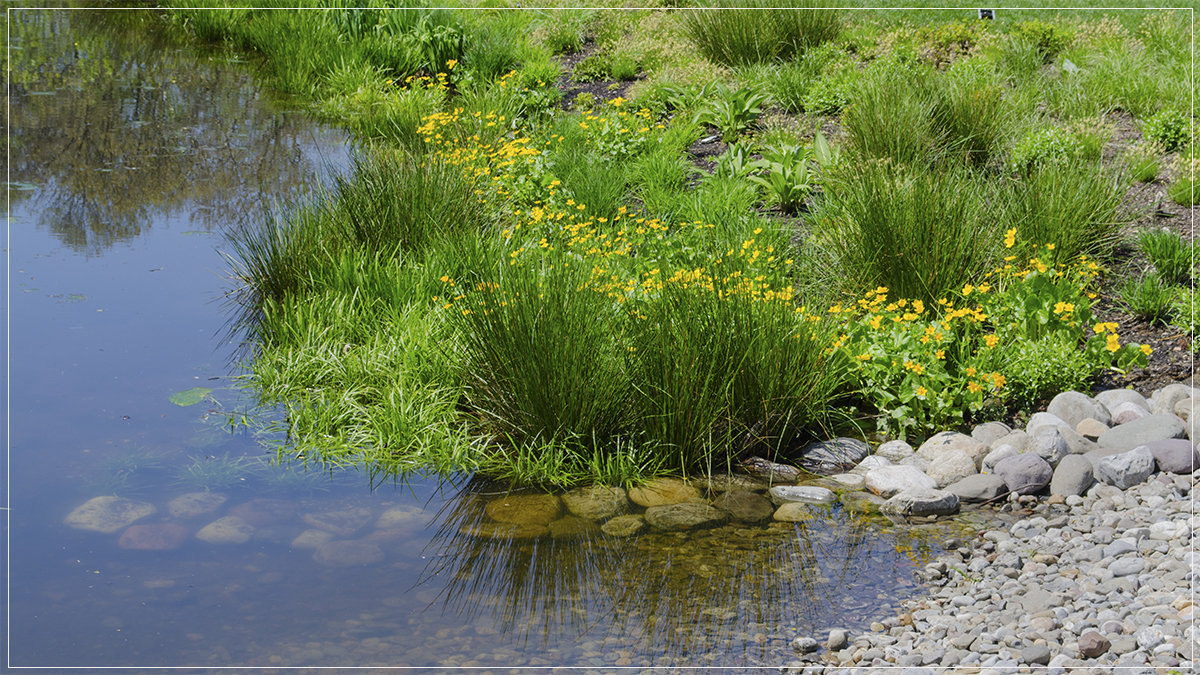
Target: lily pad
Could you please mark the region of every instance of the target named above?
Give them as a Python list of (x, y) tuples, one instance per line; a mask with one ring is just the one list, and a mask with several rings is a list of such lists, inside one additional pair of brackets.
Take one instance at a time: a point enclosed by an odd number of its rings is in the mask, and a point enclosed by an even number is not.
[(211, 393), (212, 389), (203, 387), (195, 387), (175, 393), (169, 397), (170, 402), (176, 405), (183, 406), (189, 406), (194, 405), (200, 402)]

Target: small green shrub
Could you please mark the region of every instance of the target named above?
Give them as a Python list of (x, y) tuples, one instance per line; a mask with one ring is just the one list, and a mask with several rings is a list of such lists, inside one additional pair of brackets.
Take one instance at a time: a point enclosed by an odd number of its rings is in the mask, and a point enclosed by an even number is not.
[(1076, 150), (1073, 135), (1066, 129), (1054, 126), (1047, 126), (1026, 134), (1013, 149), (1010, 156), (1010, 165), (1014, 171), (1028, 171), (1042, 166), (1066, 163), (1075, 155)]
[(926, 27), (919, 30), (919, 37), (925, 47), (925, 56), (937, 66), (942, 66), (971, 53), (978, 43), (981, 35), (986, 29), (986, 22), (958, 20)]
[(756, 169), (750, 146), (745, 143), (735, 142), (728, 145), (725, 152), (718, 156), (713, 175), (720, 178), (734, 178), (739, 179), (747, 177)]
[(1030, 42), (1035, 48), (1043, 63), (1049, 63), (1054, 60), (1056, 56), (1071, 44), (1073, 36), (1069, 30), (1058, 24), (1036, 20), (1030, 20), (1017, 23), (1014, 28), (1013, 34)]
[(1170, 313), (1175, 296), (1175, 292), (1156, 275), (1147, 274), (1135, 281), (1131, 279), (1125, 282), (1119, 289), (1119, 295), (1122, 302), (1131, 313), (1152, 323), (1159, 322), (1165, 323)]
[(1192, 248), (1178, 234), (1166, 229), (1158, 230), (1148, 229), (1140, 232), (1138, 236), (1139, 247), (1152, 263), (1160, 279), (1165, 283), (1185, 285), (1191, 281), (1193, 269)]
[(836, 37), (841, 29), (841, 14), (835, 9), (821, 7), (814, 3), (783, 3), (778, 0), (755, 0), (751, 2), (735, 2), (731, 0), (719, 0), (708, 6), (685, 11), (682, 20), (686, 34), (705, 58), (714, 63), (727, 66), (740, 66), (788, 60)]
[(1146, 119), (1142, 125), (1143, 134), (1147, 140), (1160, 146), (1167, 152), (1173, 152), (1189, 145), (1191, 140), (1191, 119), (1189, 115), (1173, 109), (1165, 109)]
[(794, 213), (811, 191), (813, 186), (813, 178), (809, 170), (809, 150), (798, 145), (781, 148), (770, 148), (763, 151), (763, 160), (754, 163), (763, 173), (749, 176), (750, 180), (764, 189), (770, 202), (776, 204), (786, 213)]
[(610, 59), (610, 70), (612, 78), (621, 81), (630, 81), (636, 79), (639, 70), (639, 66), (636, 60), (627, 55), (617, 54)]
[(583, 112), (590, 111), (596, 106), (596, 98), (594, 94), (590, 92), (581, 92), (572, 99), (572, 108), (577, 111)]
[(1007, 382), (1010, 398), (1022, 405), (1032, 405), (1045, 400), (1061, 392), (1086, 390), (1092, 379), (1101, 368), (1079, 349), (1076, 341), (1067, 336), (1056, 336), (1048, 339), (1032, 340), (1021, 338), (1005, 349), (1005, 355), (1009, 362)]
[(590, 82), (605, 79), (609, 77), (611, 72), (608, 56), (603, 54), (598, 54), (588, 57), (582, 60), (575, 65), (572, 71), (572, 78), (579, 82)]
[(896, 62), (885, 62), (874, 66), (859, 80), (852, 97), (852, 102), (842, 111), (841, 122), (847, 133), (851, 148), (863, 159), (889, 159), (902, 164), (927, 164), (934, 158), (938, 148), (937, 136), (933, 124), (933, 112), (938, 102), (934, 94), (926, 84), (926, 73)]

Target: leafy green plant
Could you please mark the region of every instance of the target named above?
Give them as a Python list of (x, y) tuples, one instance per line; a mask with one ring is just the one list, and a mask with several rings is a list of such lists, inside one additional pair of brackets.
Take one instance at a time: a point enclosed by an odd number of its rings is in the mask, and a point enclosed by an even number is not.
[(1193, 273), (1193, 246), (1189, 245), (1177, 234), (1169, 230), (1146, 229), (1141, 231), (1138, 236), (1139, 245), (1144, 254), (1149, 258), (1161, 280), (1166, 283), (1184, 285), (1189, 284)]
[(812, 157), (822, 171), (827, 171), (837, 166), (841, 161), (841, 150), (840, 146), (832, 146), (821, 131), (817, 130), (815, 133), (812, 148)]
[(572, 70), (572, 78), (579, 82), (590, 82), (605, 79), (609, 77), (611, 72), (608, 56), (603, 54), (597, 54), (588, 57), (577, 63)]
[(755, 163), (756, 168), (760, 169), (762, 173), (749, 176), (749, 180), (764, 189), (770, 201), (776, 204), (786, 213), (794, 213), (811, 191), (813, 182), (809, 169), (810, 152), (806, 148), (799, 146), (778, 147), (763, 150), (763, 159)]
[(1177, 328), (1189, 337), (1192, 352), (1200, 352), (1200, 340), (1196, 340), (1198, 325), (1195, 291), (1193, 287), (1179, 287), (1176, 291), (1169, 314), (1171, 325)]
[(714, 63), (729, 66), (740, 66), (788, 60), (836, 37), (841, 29), (841, 15), (836, 9), (822, 7), (813, 2), (783, 3), (776, 0), (756, 0), (750, 3), (721, 0), (708, 6), (685, 11), (682, 20), (685, 33), (703, 56)]
[(715, 127), (721, 132), (722, 140), (728, 143), (735, 141), (742, 133), (748, 131), (762, 113), (769, 98), (767, 94), (753, 88), (744, 88), (732, 90), (722, 84), (717, 91), (717, 99), (699, 114), (698, 121)]
[(628, 55), (622, 54), (617, 54), (612, 57), (610, 61), (610, 70), (612, 78), (619, 81), (630, 81), (636, 79), (639, 69), (639, 65), (637, 61)]
[(728, 145), (725, 151), (717, 158), (714, 176), (726, 178), (744, 178), (748, 176), (756, 169), (749, 144), (740, 142), (735, 142)]
[(1135, 315), (1152, 323), (1159, 322), (1165, 323), (1171, 310), (1175, 294), (1171, 287), (1165, 283), (1159, 276), (1146, 274), (1137, 280), (1129, 279), (1118, 289), (1121, 300), (1128, 310)]
[(1054, 126), (1046, 126), (1028, 133), (1016, 144), (1011, 153), (1009, 162), (1013, 171), (1028, 171), (1041, 166), (1065, 163), (1075, 156), (1076, 150), (1074, 137), (1067, 129)]
[(1190, 144), (1192, 135), (1191, 125), (1192, 121), (1189, 115), (1174, 109), (1164, 109), (1142, 122), (1142, 131), (1147, 140), (1158, 145), (1167, 152), (1173, 152), (1181, 149)]

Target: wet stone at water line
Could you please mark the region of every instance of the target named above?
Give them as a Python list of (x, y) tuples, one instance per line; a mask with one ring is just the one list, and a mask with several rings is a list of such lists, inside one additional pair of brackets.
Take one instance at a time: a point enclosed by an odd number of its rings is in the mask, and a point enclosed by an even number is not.
[(188, 493), (172, 499), (168, 504), (168, 511), (174, 518), (189, 518), (212, 513), (222, 506), (228, 499), (227, 495), (205, 491)]
[(599, 485), (592, 485), (571, 490), (561, 496), (568, 511), (574, 515), (592, 520), (604, 520), (626, 512), (629, 507), (629, 501), (624, 490), (619, 487), (611, 487)]
[(255, 529), (255, 527), (243, 519), (237, 516), (226, 516), (207, 525), (196, 534), (196, 538), (211, 544), (238, 544), (248, 542)]
[(136, 550), (171, 550), (179, 547), (186, 539), (188, 534), (187, 529), (180, 525), (172, 523), (157, 523), (159, 524), (135, 525), (131, 526), (123, 532), (118, 542), (118, 546), (123, 549)]
[(556, 495), (538, 494), (529, 495), (510, 495), (493, 500), (486, 505), (485, 512), (488, 517), (500, 523), (534, 527), (544, 527), (559, 517), (562, 512), (562, 501)]
[(701, 497), (700, 491), (694, 486), (682, 480), (673, 478), (658, 478), (651, 480), (640, 486), (630, 489), (628, 493), (629, 499), (639, 505), (647, 508), (681, 503)]

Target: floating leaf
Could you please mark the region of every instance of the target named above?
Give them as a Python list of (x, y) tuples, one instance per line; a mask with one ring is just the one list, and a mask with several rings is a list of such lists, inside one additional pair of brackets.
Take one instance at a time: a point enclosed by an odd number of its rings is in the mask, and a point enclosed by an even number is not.
[(175, 393), (169, 397), (170, 402), (176, 405), (183, 406), (190, 406), (200, 402), (213, 390), (203, 387), (195, 387)]

